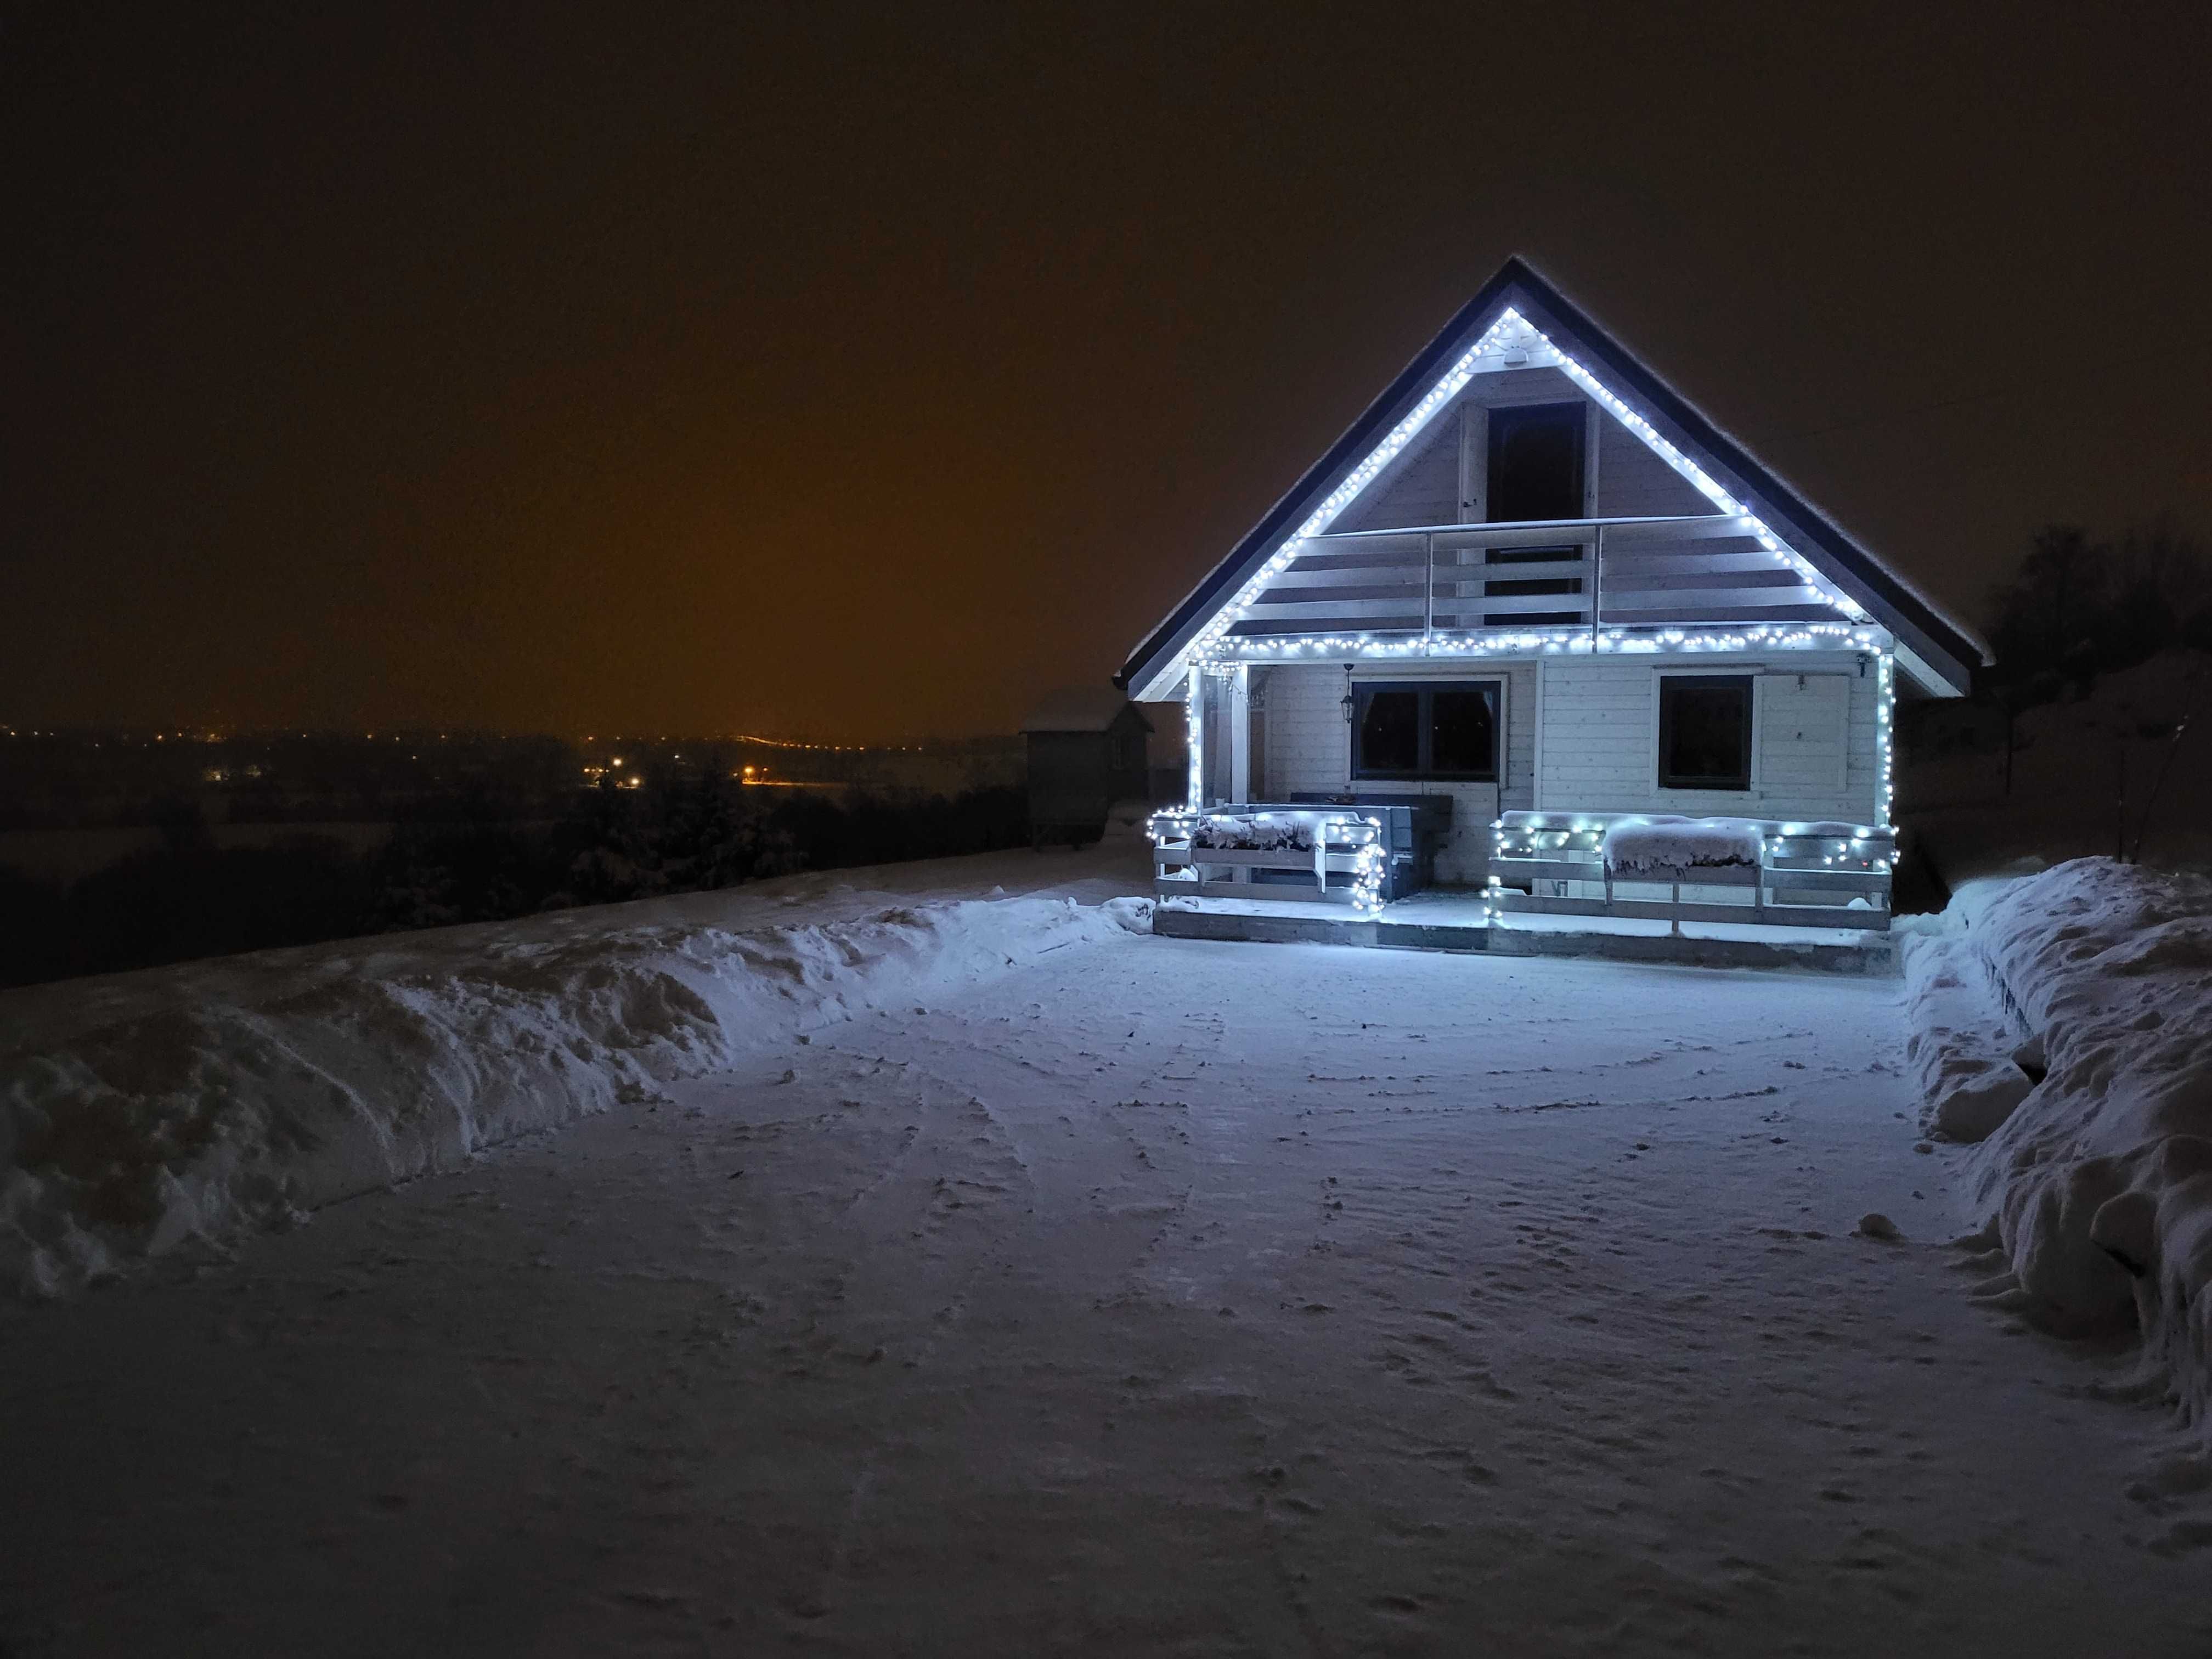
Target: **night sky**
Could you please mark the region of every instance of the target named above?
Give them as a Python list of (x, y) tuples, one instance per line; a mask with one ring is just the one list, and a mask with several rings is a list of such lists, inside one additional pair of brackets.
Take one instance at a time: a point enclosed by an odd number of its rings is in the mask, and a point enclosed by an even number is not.
[(1048, 686), (1103, 678), (1510, 252), (1519, 250), (1914, 581), (1967, 617), (2043, 522), (2211, 524), (2212, 7), (1744, 8), (1482, 8), (1439, 12), (1374, 8), (491, 8), (137, 6), (0, 11), (0, 720), (729, 732), (881, 739), (1009, 729)]

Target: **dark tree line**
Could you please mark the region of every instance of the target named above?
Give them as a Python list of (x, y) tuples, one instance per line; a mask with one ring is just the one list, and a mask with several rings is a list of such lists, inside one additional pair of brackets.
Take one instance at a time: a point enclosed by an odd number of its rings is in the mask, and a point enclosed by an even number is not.
[(138, 968), (231, 952), (394, 931), (509, 919), (547, 910), (715, 889), (775, 875), (1013, 848), (1028, 844), (1025, 799), (1018, 788), (988, 788), (957, 796), (896, 799), (744, 787), (714, 763), (649, 778), (637, 789), (586, 788), (551, 822), (518, 821), (509, 803), (487, 793), (428, 818), (400, 822), (387, 842), (363, 854), (331, 837), (303, 834), (261, 848), (218, 848), (196, 806), (173, 802), (159, 816), (160, 844), (68, 884), (0, 867), (0, 986)]
[(1990, 641), (1996, 662), (1986, 677), (1989, 685), (2015, 708), (2052, 700), (2069, 689), (2082, 696), (2099, 675), (2135, 665), (2166, 649), (2186, 647), (2212, 652), (2212, 573), (2199, 546), (2166, 524), (2159, 524), (2100, 541), (2077, 526), (2051, 526), (2035, 536), (2016, 575), (1992, 591)]
[[(2100, 676), (2136, 666), (2162, 652), (2179, 648), (2212, 653), (2212, 568), (2196, 543), (2164, 522), (2130, 530), (2117, 539), (2096, 540), (2079, 526), (2049, 526), (2035, 537), (2016, 576), (1992, 591), (1990, 641), (1996, 661), (1977, 689), (2002, 710), (2005, 794), (2012, 794), (2019, 714), (2066, 695), (2086, 698)], [(2170, 773), (2202, 711), (2190, 708), (2143, 720), (2120, 714), (2106, 717), (2114, 857), (2138, 862)], [(2139, 741), (2149, 745), (2148, 777), (2131, 754)]]

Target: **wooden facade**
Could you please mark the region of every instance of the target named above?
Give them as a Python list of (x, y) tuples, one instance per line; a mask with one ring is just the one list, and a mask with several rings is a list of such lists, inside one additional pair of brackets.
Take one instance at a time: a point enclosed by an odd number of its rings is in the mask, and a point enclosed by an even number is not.
[[(1132, 656), (1119, 681), (1139, 697), (1182, 696), (1192, 717), (1188, 810), (1345, 802), (1388, 787), (1411, 799), (1449, 798), (1449, 824), (1433, 862), (1438, 882), (1547, 897), (1547, 886), (1498, 856), (1499, 831), (1514, 813), (1654, 814), (1844, 826), (1847, 841), (1888, 834), (1891, 715), (1899, 689), (1936, 696), (1964, 692), (1981, 648), (1522, 261), (1512, 260)], [(1804, 885), (1886, 906), (1887, 879), (1858, 886), (1824, 878)], [(1771, 889), (1755, 873), (1733, 872), (1717, 884), (1750, 887), (1760, 908)]]
[(1152, 726), (1134, 704), (1119, 695), (1085, 688), (1052, 694), (1024, 723), (1029, 820), (1033, 845), (1065, 842), (1080, 845), (1098, 840), (1114, 804), (1146, 798), (1148, 780), (1146, 740)]

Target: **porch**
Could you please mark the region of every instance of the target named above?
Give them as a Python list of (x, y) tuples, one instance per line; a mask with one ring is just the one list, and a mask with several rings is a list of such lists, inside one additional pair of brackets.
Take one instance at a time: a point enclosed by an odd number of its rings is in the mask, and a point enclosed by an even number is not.
[(1862, 973), (1893, 971), (1889, 903), (1894, 832), (1876, 826), (1633, 813), (1502, 813), (1492, 826), (1487, 883), (1479, 887), (1430, 884), (1437, 818), (1424, 824), (1411, 803), (1372, 799), (1364, 805), (1265, 804), (1163, 812), (1153, 819), (1157, 934), (1170, 937), (1333, 944), (1522, 955), (1588, 955), (1723, 965), (1796, 966)]
[(1156, 937), (1259, 943), (1313, 943), (1365, 948), (1525, 957), (1600, 958), (1705, 967), (1781, 969), (1889, 977), (1899, 971), (1895, 941), (1887, 932), (1848, 933), (1834, 929), (1722, 922), (1670, 922), (1645, 919), (1496, 913), (1483, 889), (1431, 889), (1364, 913), (1335, 903), (1170, 897), (1158, 903), (1152, 921)]

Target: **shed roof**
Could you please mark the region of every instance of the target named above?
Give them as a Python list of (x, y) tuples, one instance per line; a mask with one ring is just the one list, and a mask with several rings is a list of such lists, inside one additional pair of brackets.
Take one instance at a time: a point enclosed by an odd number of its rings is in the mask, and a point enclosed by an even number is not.
[(1597, 367), (1620, 403), (1701, 465), (1785, 537), (1791, 547), (1898, 641), (1902, 665), (1930, 691), (1964, 691), (1987, 653), (1968, 629), (1940, 609), (1723, 430), (1521, 257), (1511, 257), (1346, 431), (1134, 651), (1115, 679), (1136, 694), (1159, 696), (1181, 653), (1308, 517), (1419, 404), (1458, 360), (1510, 308), (1562, 350)]
[(1108, 731), (1125, 709), (1132, 711), (1147, 732), (1153, 728), (1123, 691), (1110, 686), (1082, 686), (1058, 689), (1043, 697), (1019, 728), (1024, 732), (1096, 732)]

